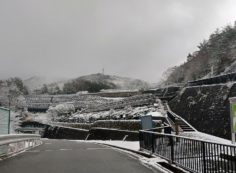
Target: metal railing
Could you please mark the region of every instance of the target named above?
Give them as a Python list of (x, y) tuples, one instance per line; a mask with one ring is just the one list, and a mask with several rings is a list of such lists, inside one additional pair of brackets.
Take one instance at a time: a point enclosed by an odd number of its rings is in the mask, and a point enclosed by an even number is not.
[[(172, 111), (169, 106), (168, 103), (164, 103), (165, 109), (166, 107), (167, 115), (167, 119), (168, 123), (172, 125), (172, 130), (173, 128), (174, 130), (175, 132), (176, 128), (174, 129), (173, 127), (174, 125), (175, 127), (176, 123), (178, 123), (178, 121), (182, 121), (182, 123), (189, 127), (190, 130), (191, 128), (191, 131), (196, 131), (197, 133), (197, 130), (184, 119), (183, 118)], [(177, 124), (179, 126), (181, 125)]]
[(10, 155), (15, 154), (20, 152), (37, 146), (41, 144), (42, 144), (41, 137), (42, 136), (38, 135), (25, 134), (23, 135), (0, 135), (0, 158), (6, 157)]
[(190, 81), (188, 82), (188, 86), (192, 86), (207, 85), (217, 84), (230, 82), (231, 81), (235, 81), (236, 79), (236, 73), (227, 73), (229, 74), (220, 75), (204, 79), (194, 80), (196, 81)]
[(171, 163), (175, 164), (191, 172), (198, 173), (236, 173), (236, 145), (229, 145), (211, 142), (184, 137), (168, 134), (164, 134), (153, 132), (140, 130), (140, 149), (147, 150), (158, 156), (167, 160)]

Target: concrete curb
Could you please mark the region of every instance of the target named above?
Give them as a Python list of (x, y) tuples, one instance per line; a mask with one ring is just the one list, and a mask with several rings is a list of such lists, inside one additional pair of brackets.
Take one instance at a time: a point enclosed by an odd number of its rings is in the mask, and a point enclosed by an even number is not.
[(123, 150), (124, 150), (138, 154), (148, 158), (155, 158), (153, 155), (145, 152), (133, 150), (131, 149), (121, 147), (112, 145), (110, 144), (96, 143), (99, 144), (100, 144), (112, 147), (117, 148)]

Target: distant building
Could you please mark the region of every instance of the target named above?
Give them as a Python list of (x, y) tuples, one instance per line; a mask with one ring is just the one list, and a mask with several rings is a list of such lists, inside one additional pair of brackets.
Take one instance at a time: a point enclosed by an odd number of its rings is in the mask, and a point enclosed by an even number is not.
[(43, 124), (39, 122), (35, 121), (25, 121), (21, 123), (20, 128), (16, 129), (16, 132), (19, 133), (35, 134), (40, 134), (42, 136), (44, 132), (44, 130), (46, 126), (46, 125)]

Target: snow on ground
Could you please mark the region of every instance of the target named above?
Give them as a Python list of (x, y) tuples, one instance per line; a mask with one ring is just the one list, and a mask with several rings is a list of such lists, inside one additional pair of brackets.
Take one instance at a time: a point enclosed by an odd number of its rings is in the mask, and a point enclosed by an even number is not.
[[(231, 141), (211, 135), (205, 134), (206, 133), (196, 132), (186, 132), (188, 133), (183, 133), (179, 135), (183, 136), (200, 140), (203, 140), (211, 142), (215, 142), (225, 144), (231, 144)], [(91, 142), (95, 143), (106, 144), (115, 146), (120, 147), (137, 151), (139, 151), (140, 147), (139, 145), (139, 141), (108, 141), (96, 140), (92, 140), (90, 141), (85, 141), (87, 142)]]
[(120, 101), (126, 98), (122, 97), (101, 97), (107, 100), (116, 101)]
[(139, 145), (139, 141), (110, 141), (94, 140), (89, 141), (91, 140), (85, 142), (97, 143), (102, 144), (106, 144), (114, 146), (128, 149), (132, 150), (139, 151), (140, 147)]
[(158, 111), (154, 112), (150, 112), (146, 115), (151, 115), (153, 117), (163, 117), (163, 114), (160, 112), (156, 112)]
[(228, 140), (218, 137), (204, 133), (200, 132), (184, 132), (186, 133), (181, 133), (180, 136), (182, 136), (195, 139), (202, 140), (210, 142), (214, 142), (224, 144), (231, 144), (233, 143), (229, 140)]
[(104, 93), (113, 93), (126, 92), (137, 92), (140, 90), (136, 89), (131, 90), (127, 89), (103, 89), (99, 92)]
[[(157, 163), (164, 162), (168, 162), (158, 157), (153, 158), (139, 157), (139, 161), (144, 164), (147, 165), (148, 165), (155, 168), (157, 170), (161, 171), (163, 173), (173, 173), (173, 172), (168, 170)], [(155, 169), (154, 172), (156, 172)]]
[(144, 106), (140, 107), (131, 108), (133, 107), (127, 107), (123, 109), (115, 110), (112, 109), (108, 111), (93, 112), (87, 113), (78, 113), (71, 116), (70, 119), (74, 119), (78, 121), (79, 122), (85, 122), (89, 121), (90, 118), (97, 119), (105, 119), (108, 117), (114, 119), (120, 119), (121, 115), (123, 118), (124, 116), (133, 117), (138, 117), (144, 115), (146, 115), (147, 112), (158, 112), (161, 116), (162, 112), (159, 112), (159, 109), (154, 107), (155, 106)]

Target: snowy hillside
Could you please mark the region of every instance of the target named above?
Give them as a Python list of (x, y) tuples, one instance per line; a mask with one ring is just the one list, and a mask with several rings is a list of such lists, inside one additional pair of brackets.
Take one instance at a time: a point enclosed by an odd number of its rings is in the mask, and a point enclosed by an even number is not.
[(21, 102), (24, 100), (23, 95), (28, 94), (28, 90), (27, 89), (24, 85), (21, 79), (16, 77), (15, 78), (11, 78), (6, 80), (0, 80), (0, 106), (7, 107), (9, 106), (9, 101), (12, 108), (20, 105), (24, 103)]
[[(90, 87), (92, 87), (88, 85), (94, 85), (98, 84), (101, 89), (118, 89), (133, 90), (138, 89), (136, 90), (149, 88), (150, 86), (151, 85), (146, 82), (138, 79), (135, 79), (110, 75), (105, 75), (100, 73), (94, 74), (79, 77), (74, 79), (53, 78), (47, 77), (35, 76), (28, 79), (24, 80), (24, 83), (30, 91), (38, 90), (44, 88), (46, 83), (47, 89), (48, 90), (52, 92), (48, 94), (54, 93), (58, 94), (62, 94), (63, 92), (67, 94), (70, 93), (75, 93), (82, 90), (83, 89), (85, 90)], [(71, 88), (79, 88), (81, 89), (76, 89), (76, 91), (67, 92), (67, 90), (71, 90)], [(54, 92), (55, 88), (59, 88), (56, 90), (60, 90), (60, 92)], [(65, 85), (66, 83), (66, 87), (64, 87)], [(42, 93), (40, 94), (44, 94), (46, 93)]]
[(164, 83), (169, 84), (186, 82), (218, 75), (225, 74), (233, 72), (236, 72), (236, 25), (232, 26), (228, 25), (222, 29), (218, 29), (210, 35), (208, 39), (199, 44), (196, 51), (188, 54), (187, 59), (184, 63), (179, 66), (176, 66), (167, 70), (164, 74)]
[(39, 76), (33, 76), (33, 77), (26, 79), (23, 81), (26, 86), (27, 86), (29, 90), (33, 91), (33, 90), (42, 88), (44, 84), (49, 85), (57, 85), (61, 88), (63, 87), (64, 83), (68, 81), (70, 79), (62, 78), (54, 78)]

